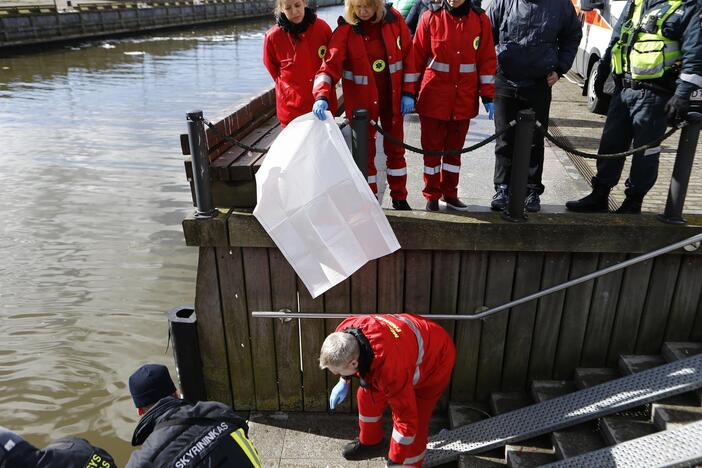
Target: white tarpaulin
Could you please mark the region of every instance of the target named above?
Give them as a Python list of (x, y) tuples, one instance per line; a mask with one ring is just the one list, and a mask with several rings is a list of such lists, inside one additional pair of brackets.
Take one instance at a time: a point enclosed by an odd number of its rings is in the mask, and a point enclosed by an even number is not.
[(314, 298), (318, 296), (348, 277), (367, 262), (391, 253), (401, 248), (382, 210), (362, 174), (357, 167), (337, 125), (327, 111), (327, 119), (321, 122), (310, 113), (296, 119), (283, 129), (270, 148), (256, 176), (257, 190), (257, 205), (253, 213), (276, 244)]

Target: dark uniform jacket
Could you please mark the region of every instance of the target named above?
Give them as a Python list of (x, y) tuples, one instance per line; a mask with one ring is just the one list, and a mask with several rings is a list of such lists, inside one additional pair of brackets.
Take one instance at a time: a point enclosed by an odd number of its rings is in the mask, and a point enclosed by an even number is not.
[[(693, 0), (687, 0), (675, 13), (669, 16), (662, 26), (663, 35), (670, 39), (679, 41), (682, 55), (682, 64), (680, 70), (676, 71), (672, 77), (663, 77), (664, 82), (667, 78), (671, 83), (677, 79), (675, 83), (675, 94), (683, 98), (688, 98), (693, 91), (702, 87), (702, 37), (700, 15), (701, 2)], [(632, 16), (633, 1), (629, 1), (623, 11), (613, 31), (611, 40), (602, 60), (611, 61), (611, 46), (620, 39), (622, 25)], [(642, 17), (654, 8), (667, 4), (667, 0), (648, 0), (644, 5)]]
[(498, 62), (498, 73), (515, 84), (528, 85), (547, 76), (553, 70), (562, 76), (571, 68), (582, 35), (581, 26), (570, 0), (493, 0), (487, 10), (492, 27)]
[(134, 452), (127, 464), (127, 468), (157, 467), (171, 467), (180, 468), (210, 466), (224, 466), (249, 467), (260, 466), (258, 455), (248, 440), (248, 426), (244, 420), (236, 415), (230, 407), (218, 402), (200, 402), (193, 404), (171, 397), (167, 397), (162, 399), (143, 416), (136, 427), (132, 440), (132, 446), (143, 445), (141, 449)]

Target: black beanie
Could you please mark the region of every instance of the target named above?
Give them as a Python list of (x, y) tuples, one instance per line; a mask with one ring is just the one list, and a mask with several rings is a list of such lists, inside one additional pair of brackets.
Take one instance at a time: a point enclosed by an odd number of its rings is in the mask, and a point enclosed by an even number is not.
[(162, 398), (172, 395), (176, 392), (176, 388), (171, 378), (167, 367), (159, 364), (146, 364), (135, 371), (129, 378), (129, 389), (135, 405), (138, 408), (143, 408), (157, 402)]

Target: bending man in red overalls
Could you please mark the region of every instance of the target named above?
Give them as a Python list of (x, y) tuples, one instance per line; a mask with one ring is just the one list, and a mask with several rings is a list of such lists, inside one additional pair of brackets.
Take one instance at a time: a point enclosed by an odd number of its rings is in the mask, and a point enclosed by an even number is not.
[(334, 409), (349, 393), (351, 376), (361, 379), (357, 394), (360, 433), (359, 438), (345, 446), (342, 453), (346, 459), (355, 460), (370, 458), (383, 446), (382, 416), (386, 405), (390, 405), (393, 418), (393, 429), (387, 465), (421, 466), (426, 449), (429, 420), (437, 402), (449, 382), (455, 359), (455, 347), (449, 334), (438, 324), (412, 314), (355, 316), (346, 319), (324, 340), (320, 355), (320, 367), (342, 377), (330, 395), (330, 408)]

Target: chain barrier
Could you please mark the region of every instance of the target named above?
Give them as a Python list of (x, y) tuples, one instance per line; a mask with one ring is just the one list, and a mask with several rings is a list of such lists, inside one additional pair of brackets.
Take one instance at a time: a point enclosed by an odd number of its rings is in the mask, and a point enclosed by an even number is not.
[(674, 126), (661, 137), (646, 144), (623, 152), (616, 153), (602, 154), (590, 153), (578, 150), (566, 144), (543, 128), (540, 122), (536, 121), (536, 128), (546, 139), (562, 150), (581, 157), (591, 159), (611, 159), (620, 158), (632, 155), (637, 152), (646, 150), (652, 148), (658, 147), (661, 143), (687, 124), (686, 122), (682, 122), (679, 126)]
[(517, 125), (516, 120), (510, 121), (507, 127), (501, 131), (496, 133), (489, 137), (471, 146), (458, 150), (439, 151), (431, 150), (426, 150), (407, 144), (391, 135), (387, 133), (379, 126), (377, 122), (371, 119), (370, 123), (383, 137), (388, 139), (393, 143), (413, 152), (429, 156), (442, 156), (468, 153), (476, 150), (490, 143)]
[(252, 152), (264, 154), (268, 152), (269, 148), (263, 149), (249, 146), (231, 137), (226, 135), (216, 128), (216, 126), (207, 120), (203, 119), (203, 122), (221, 138), (245, 150)]

